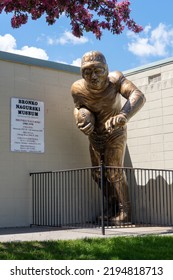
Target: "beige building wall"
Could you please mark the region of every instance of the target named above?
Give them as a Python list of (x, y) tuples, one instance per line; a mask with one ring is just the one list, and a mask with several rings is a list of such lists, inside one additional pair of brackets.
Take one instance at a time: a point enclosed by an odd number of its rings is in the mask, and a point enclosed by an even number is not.
[[(90, 166), (90, 161), (88, 151), (88, 145), (87, 138), (77, 130), (73, 116), (73, 101), (71, 97), (70, 90), (71, 84), (80, 77), (79, 68), (51, 62), (0, 52), (0, 159), (0, 227), (27, 226), (32, 222), (31, 179), (29, 172), (55, 170), (73, 168), (84, 166)], [(26, 98), (44, 102), (44, 132), (45, 152), (43, 153), (11, 152), (10, 138), (11, 130), (11, 97)]]
[(143, 67), (130, 70), (124, 73), (128, 79), (132, 80), (146, 96), (147, 101), (142, 110), (131, 119), (128, 125), (128, 150), (130, 157), (130, 162), (127, 163), (134, 167), (154, 168), (165, 169), (173, 169), (173, 92), (173, 58), (160, 61), (156, 63), (147, 65)]
[[(30, 172), (41, 171), (49, 171), (90, 166), (90, 162), (87, 137), (80, 132), (76, 127), (73, 116), (73, 109), (74, 107), (70, 92), (71, 84), (80, 77), (79, 68), (67, 65), (0, 52), (0, 155), (1, 159), (0, 164), (0, 227), (27, 226), (32, 223), (32, 197)], [(172, 147), (173, 139), (173, 130), (172, 119), (173, 111), (172, 107), (173, 103), (173, 59), (171, 59), (136, 69), (129, 70), (124, 74), (132, 81), (143, 91), (147, 98), (147, 102), (139, 113), (131, 119), (128, 125), (128, 145), (125, 166), (172, 169), (173, 163), (173, 151)], [(10, 140), (11, 130), (11, 97), (26, 98), (44, 102), (44, 137), (45, 149), (44, 153), (11, 152)]]

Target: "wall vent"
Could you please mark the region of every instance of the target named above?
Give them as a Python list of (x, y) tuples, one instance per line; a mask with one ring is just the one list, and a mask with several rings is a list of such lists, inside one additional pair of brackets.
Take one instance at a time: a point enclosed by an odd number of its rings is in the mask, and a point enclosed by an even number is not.
[(161, 74), (159, 73), (160, 74), (156, 74), (148, 77), (148, 82), (149, 84), (154, 83), (161, 81)]

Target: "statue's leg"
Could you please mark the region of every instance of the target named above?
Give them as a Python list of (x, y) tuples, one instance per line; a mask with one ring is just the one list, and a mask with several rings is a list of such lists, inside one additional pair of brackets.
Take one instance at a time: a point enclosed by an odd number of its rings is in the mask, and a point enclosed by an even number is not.
[[(91, 163), (93, 167), (101, 166), (100, 165), (100, 153), (94, 149), (92, 145), (91, 146), (91, 142), (89, 146), (90, 155)], [(99, 184), (100, 180), (100, 172), (99, 168), (95, 168), (90, 172), (92, 172), (92, 176), (93, 178), (96, 182), (97, 183)]]
[[(120, 130), (120, 132), (116, 134), (116, 133), (110, 137), (110, 141), (108, 141), (105, 151), (105, 165), (108, 166), (107, 171), (107, 179), (110, 183), (111, 189), (111, 194), (109, 198), (112, 202), (112, 205), (117, 204), (118, 202), (119, 210), (114, 216), (114, 212), (111, 219), (111, 221), (116, 223), (120, 222), (130, 222), (131, 213), (131, 209), (128, 190), (128, 186), (126, 176), (123, 170), (123, 167), (125, 152), (127, 135), (126, 137), (126, 129), (124, 130)], [(114, 206), (114, 208), (117, 209), (115, 205)], [(115, 168), (118, 167), (120, 168)]]
[(118, 174), (119, 173), (118, 175), (112, 183), (116, 191), (116, 194), (119, 206), (119, 210), (118, 214), (111, 218), (111, 221), (116, 224), (124, 222), (131, 222), (131, 205), (129, 197), (128, 186), (125, 174), (119, 174), (121, 173), (119, 170)]
[[(99, 188), (101, 188), (100, 164), (101, 156), (101, 152), (94, 149), (92, 145), (90, 143), (89, 150), (90, 148), (90, 152), (91, 162), (93, 167), (95, 166), (99, 166), (99, 168), (96, 168), (92, 169), (92, 177), (96, 183), (97, 183)], [(111, 199), (108, 198), (111, 197), (112, 197), (111, 191), (112, 193), (112, 188), (109, 187), (110, 183), (108, 182), (106, 177), (104, 175), (103, 181), (104, 179), (104, 194), (105, 200), (104, 215), (105, 219), (110, 218), (112, 215), (112, 204)]]

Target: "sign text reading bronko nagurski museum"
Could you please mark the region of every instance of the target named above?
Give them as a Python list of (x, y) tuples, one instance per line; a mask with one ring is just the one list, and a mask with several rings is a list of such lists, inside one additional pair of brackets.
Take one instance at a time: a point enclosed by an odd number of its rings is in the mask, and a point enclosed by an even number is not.
[(26, 152), (31, 152), (44, 153), (44, 103), (41, 101), (19, 98), (11, 98), (11, 151)]

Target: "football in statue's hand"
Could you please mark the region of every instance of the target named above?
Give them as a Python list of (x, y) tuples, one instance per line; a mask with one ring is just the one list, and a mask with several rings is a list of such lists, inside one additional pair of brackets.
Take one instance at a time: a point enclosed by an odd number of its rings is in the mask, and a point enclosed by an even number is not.
[(78, 112), (78, 125), (80, 125), (80, 127), (84, 127), (90, 123), (93, 125), (95, 124), (95, 117), (93, 113), (89, 110), (88, 109), (83, 107), (84, 108), (80, 108)]

